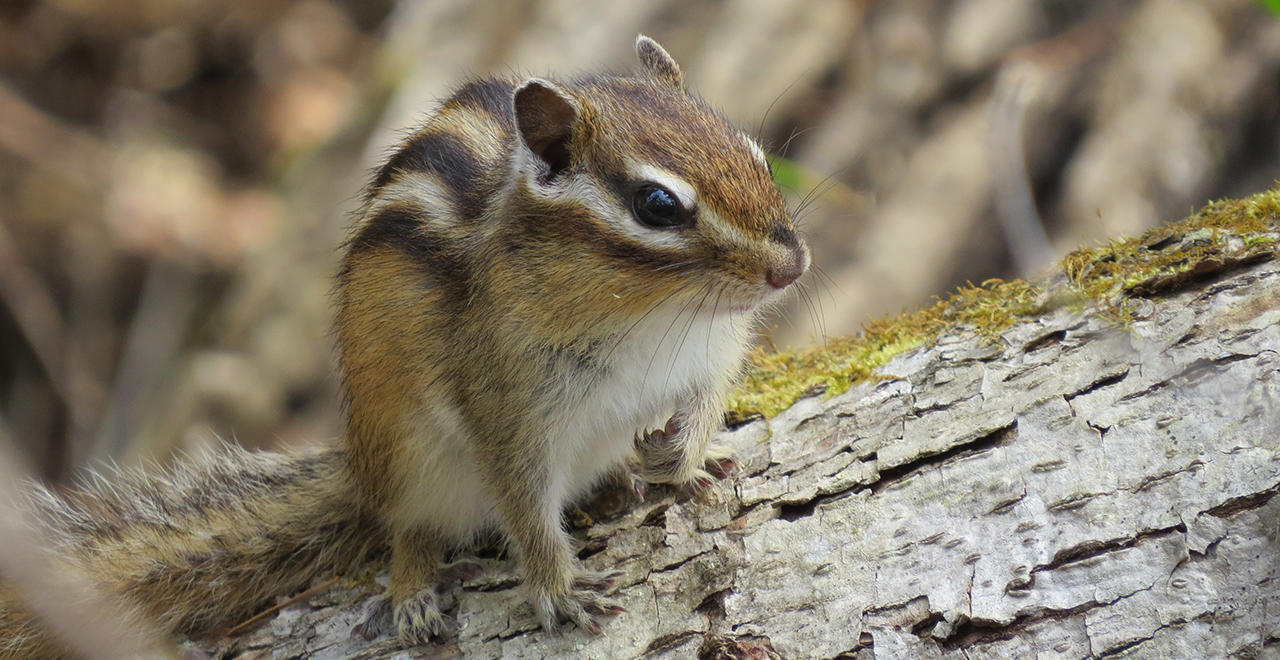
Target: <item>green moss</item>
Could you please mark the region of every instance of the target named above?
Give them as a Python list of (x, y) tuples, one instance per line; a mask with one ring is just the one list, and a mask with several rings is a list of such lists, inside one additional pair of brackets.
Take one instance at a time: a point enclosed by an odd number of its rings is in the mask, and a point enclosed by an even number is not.
[(1280, 258), (1280, 188), (1243, 199), (1214, 202), (1185, 219), (1154, 228), (1137, 238), (1120, 238), (1094, 248), (1081, 248), (1066, 256), (1052, 271), (1056, 276), (1039, 285), (1020, 280), (1008, 282), (994, 280), (966, 288), (917, 311), (872, 321), (862, 333), (825, 341), (823, 345), (800, 350), (769, 353), (759, 350), (752, 355), (752, 364), (744, 383), (730, 399), (729, 408), (737, 416), (760, 414), (771, 418), (804, 395), (822, 389), (827, 397), (839, 394), (855, 383), (879, 377), (875, 371), (897, 355), (934, 342), (944, 332), (973, 332), (988, 342), (996, 342), (1001, 332), (1020, 320), (1041, 314), (1051, 307), (1071, 306), (1126, 326), (1130, 318), (1130, 298), (1175, 291), (1195, 281), (1259, 260)]

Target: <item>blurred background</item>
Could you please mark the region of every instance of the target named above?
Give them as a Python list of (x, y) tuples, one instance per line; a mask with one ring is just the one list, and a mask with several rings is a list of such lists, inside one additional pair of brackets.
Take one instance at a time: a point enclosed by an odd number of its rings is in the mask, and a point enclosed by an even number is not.
[(0, 4), (0, 430), (42, 477), (60, 482), (98, 461), (133, 463), (232, 440), (254, 447), (336, 438), (340, 423), (328, 294), (359, 189), (378, 158), (464, 76), (633, 69), (636, 33), (653, 35), (682, 63), (689, 84), (780, 157), (776, 168), (823, 270), (765, 329), (765, 346), (789, 347), (856, 331), (867, 318), (913, 307), (968, 281), (1037, 275), (1075, 245), (1138, 232), (1216, 198), (1260, 192), (1280, 177), (1280, 22), (1256, 0), (653, 0), (601, 3), (578, 0), (3, 0)]

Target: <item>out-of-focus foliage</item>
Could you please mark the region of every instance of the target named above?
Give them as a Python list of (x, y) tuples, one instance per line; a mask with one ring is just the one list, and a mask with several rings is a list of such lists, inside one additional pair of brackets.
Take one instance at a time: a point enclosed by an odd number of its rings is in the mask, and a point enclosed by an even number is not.
[(48, 474), (65, 473), (66, 466), (208, 444), (220, 433), (256, 444), (293, 436), (292, 424), (330, 434), (335, 425), (324, 291), (341, 231), (339, 206), (358, 189), (359, 178), (348, 173), (385, 93), (370, 82), (389, 3), (318, 0), (229, 0), (209, 3), (99, 0), (21, 0), (0, 6), (0, 262), (0, 418)]

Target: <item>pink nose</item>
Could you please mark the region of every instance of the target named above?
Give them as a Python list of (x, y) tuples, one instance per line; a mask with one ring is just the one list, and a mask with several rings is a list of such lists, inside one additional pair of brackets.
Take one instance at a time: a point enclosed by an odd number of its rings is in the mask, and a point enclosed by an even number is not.
[(806, 269), (806, 260), (799, 257), (780, 269), (770, 269), (766, 274), (766, 280), (768, 284), (776, 289), (784, 289), (803, 275)]

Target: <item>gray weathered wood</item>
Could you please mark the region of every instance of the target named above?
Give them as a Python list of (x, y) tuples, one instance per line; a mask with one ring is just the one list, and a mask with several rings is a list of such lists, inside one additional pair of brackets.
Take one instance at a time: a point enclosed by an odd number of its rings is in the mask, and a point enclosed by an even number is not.
[(695, 500), (659, 493), (579, 535), (593, 549), (587, 565), (624, 571), (617, 599), (628, 609), (595, 638), (575, 629), (560, 637), (537, 631), (508, 560), (453, 590), (459, 637), (450, 644), (403, 651), (385, 637), (370, 643), (349, 634), (369, 591), (348, 585), (291, 608), (236, 643), (236, 650), (278, 657), (657, 658), (1064, 658), (1280, 658), (1280, 271), (1280, 264), (1271, 261), (1141, 306), (1140, 317), (1128, 330), (1067, 310), (1014, 326), (993, 346), (963, 333), (894, 359), (882, 372), (893, 377), (828, 399), (807, 397), (776, 418), (723, 434), (740, 452), (745, 470)]

